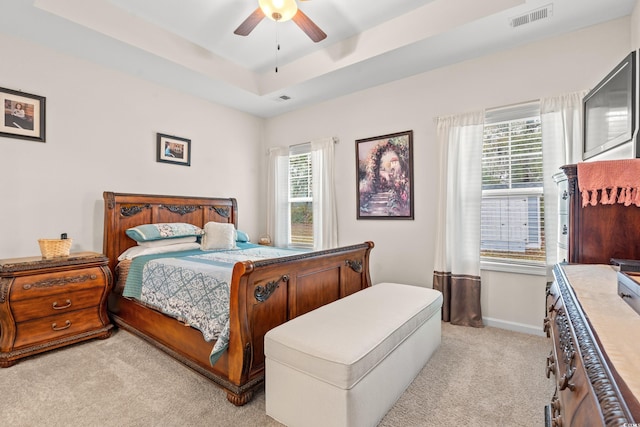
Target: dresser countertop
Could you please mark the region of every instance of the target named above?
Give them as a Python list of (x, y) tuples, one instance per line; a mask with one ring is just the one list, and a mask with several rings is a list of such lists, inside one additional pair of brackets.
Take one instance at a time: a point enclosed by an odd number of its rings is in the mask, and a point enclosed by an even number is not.
[(633, 310), (617, 293), (617, 270), (608, 265), (569, 264), (562, 267), (586, 316), (612, 365), (626, 384), (635, 397), (640, 397), (640, 337), (640, 315)]

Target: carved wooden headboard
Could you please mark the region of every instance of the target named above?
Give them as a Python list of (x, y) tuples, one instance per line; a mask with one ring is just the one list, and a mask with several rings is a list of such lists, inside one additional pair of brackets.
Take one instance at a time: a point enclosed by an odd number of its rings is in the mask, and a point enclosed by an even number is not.
[(135, 194), (104, 192), (104, 225), (103, 248), (104, 253), (109, 259), (109, 266), (114, 273), (117, 262), (117, 257), (128, 248), (137, 245), (135, 241), (126, 235), (126, 229), (143, 224), (179, 222), (189, 223), (201, 227), (209, 221), (234, 224), (237, 229), (237, 217), (238, 213), (236, 199), (180, 196)]

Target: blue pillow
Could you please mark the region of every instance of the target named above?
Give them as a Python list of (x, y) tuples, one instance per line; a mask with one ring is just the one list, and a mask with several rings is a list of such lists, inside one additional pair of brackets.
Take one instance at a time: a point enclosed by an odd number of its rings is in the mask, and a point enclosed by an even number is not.
[(156, 224), (146, 224), (127, 229), (126, 233), (129, 237), (138, 242), (152, 241), (156, 240), (177, 238), (191, 236), (200, 236), (204, 233), (201, 228), (191, 224), (185, 223), (158, 223)]
[(239, 242), (249, 242), (250, 240), (249, 235), (245, 232), (240, 230), (236, 230), (236, 241)]

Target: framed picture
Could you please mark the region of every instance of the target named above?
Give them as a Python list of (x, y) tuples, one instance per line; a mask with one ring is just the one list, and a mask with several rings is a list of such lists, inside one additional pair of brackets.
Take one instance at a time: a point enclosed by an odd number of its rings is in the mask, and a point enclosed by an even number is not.
[(157, 136), (157, 161), (181, 165), (190, 166), (191, 152), (191, 140), (179, 137), (158, 133)]
[(0, 88), (0, 98), (4, 107), (4, 118), (0, 124), (0, 136), (45, 142), (45, 97), (40, 96), (4, 88)]
[(403, 132), (357, 140), (356, 141), (357, 181), (357, 219), (414, 219), (413, 186), (413, 156), (412, 152), (413, 138), (413, 130)]

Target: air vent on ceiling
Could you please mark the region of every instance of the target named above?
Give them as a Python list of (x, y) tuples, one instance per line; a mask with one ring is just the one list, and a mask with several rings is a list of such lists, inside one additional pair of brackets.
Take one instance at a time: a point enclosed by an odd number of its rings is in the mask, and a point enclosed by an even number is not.
[(552, 3), (542, 7), (518, 16), (510, 19), (510, 25), (515, 28), (529, 23), (548, 18), (553, 15), (553, 7)]
[(291, 97), (287, 95), (282, 95), (278, 97), (274, 100), (281, 102), (284, 101), (287, 101), (291, 99)]

